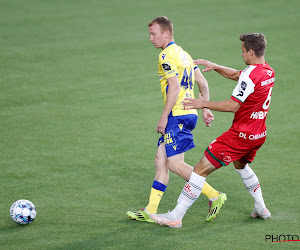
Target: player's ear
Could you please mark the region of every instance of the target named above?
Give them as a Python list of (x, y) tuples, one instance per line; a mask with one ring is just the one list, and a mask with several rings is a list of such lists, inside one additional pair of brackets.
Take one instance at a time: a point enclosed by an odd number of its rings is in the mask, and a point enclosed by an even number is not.
[(164, 32), (165, 36), (165, 38), (167, 38), (171, 35), (170, 34), (169, 30), (165, 30)]

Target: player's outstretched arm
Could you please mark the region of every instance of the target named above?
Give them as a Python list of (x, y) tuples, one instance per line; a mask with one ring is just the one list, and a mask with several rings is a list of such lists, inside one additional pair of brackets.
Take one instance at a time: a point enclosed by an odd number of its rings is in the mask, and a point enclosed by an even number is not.
[(231, 99), (220, 101), (212, 102), (214, 101), (205, 101), (203, 97), (199, 94), (199, 99), (186, 98), (183, 104), (186, 109), (199, 109), (208, 108), (212, 110), (223, 112), (237, 112), (241, 105), (237, 102)]
[(213, 70), (214, 70), (225, 77), (233, 80), (238, 81), (239, 77), (239, 71), (235, 69), (219, 65), (215, 63), (213, 63), (207, 60), (201, 59), (196, 59), (198, 60), (194, 60), (194, 64), (199, 65), (203, 65), (207, 68), (203, 69), (203, 72), (207, 72)]
[[(202, 74), (199, 68), (197, 67), (195, 70), (195, 80), (198, 85), (200, 93), (204, 99), (204, 100), (209, 101), (209, 89), (207, 81), (203, 75)], [(202, 112), (202, 114), (203, 120), (206, 126), (209, 127), (213, 121), (214, 120), (214, 116), (210, 111), (209, 109), (205, 108), (204, 108)]]

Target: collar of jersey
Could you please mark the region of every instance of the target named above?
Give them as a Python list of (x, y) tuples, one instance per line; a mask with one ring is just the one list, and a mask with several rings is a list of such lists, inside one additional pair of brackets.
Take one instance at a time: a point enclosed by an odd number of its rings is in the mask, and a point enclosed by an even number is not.
[(169, 43), (166, 47), (170, 46), (171, 45), (176, 43), (173, 41)]
[(266, 62), (262, 64), (250, 64), (253, 66), (263, 66), (267, 65), (267, 62)]

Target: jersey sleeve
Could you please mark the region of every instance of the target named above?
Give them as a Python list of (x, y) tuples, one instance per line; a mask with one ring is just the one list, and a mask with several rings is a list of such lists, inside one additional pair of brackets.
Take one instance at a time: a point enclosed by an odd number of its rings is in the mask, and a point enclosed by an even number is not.
[(170, 78), (174, 76), (178, 75), (178, 71), (176, 65), (176, 60), (174, 56), (172, 54), (168, 53), (169, 54), (160, 54), (159, 57), (159, 65), (162, 69), (164, 75), (166, 79)]
[(193, 67), (195, 71), (198, 67), (198, 65), (195, 65), (193, 62)]
[(252, 80), (249, 76), (252, 71), (255, 67), (256, 66), (250, 66), (240, 73), (240, 77), (239, 78), (238, 83), (232, 93), (231, 99), (241, 104), (244, 103), (247, 98), (250, 94), (254, 92), (255, 85)]

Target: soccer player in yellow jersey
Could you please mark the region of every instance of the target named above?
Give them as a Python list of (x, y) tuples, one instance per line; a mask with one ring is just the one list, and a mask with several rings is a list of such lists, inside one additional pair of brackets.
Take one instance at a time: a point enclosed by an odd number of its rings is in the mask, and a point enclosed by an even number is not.
[[(164, 100), (164, 108), (155, 130), (162, 135), (159, 139), (155, 162), (156, 167), (155, 178), (152, 186), (148, 205), (139, 211), (127, 212), (128, 217), (135, 220), (142, 221), (153, 222), (149, 214), (156, 214), (162, 196), (166, 189), (169, 179), (169, 170), (181, 176), (187, 182), (194, 168), (184, 162), (184, 156), (185, 152), (195, 147), (191, 131), (195, 128), (197, 122), (198, 116), (196, 109), (184, 109), (183, 102), (185, 98), (194, 98), (194, 82), (196, 81), (202, 96), (209, 101), (209, 94), (208, 85), (206, 80), (201, 73), (198, 67), (194, 65), (191, 56), (179, 46), (175, 44), (173, 36), (173, 26), (170, 20), (164, 16), (153, 19), (148, 25), (149, 29), (150, 39), (155, 48), (161, 48), (163, 51), (159, 54), (158, 71), (162, 93)], [(208, 197), (210, 206), (209, 213), (206, 220), (209, 221), (215, 218), (226, 199), (226, 194), (218, 192), (206, 183), (201, 192)], [(202, 114), (205, 125), (209, 127), (214, 118), (213, 114), (208, 109), (204, 109)]]

